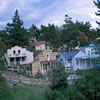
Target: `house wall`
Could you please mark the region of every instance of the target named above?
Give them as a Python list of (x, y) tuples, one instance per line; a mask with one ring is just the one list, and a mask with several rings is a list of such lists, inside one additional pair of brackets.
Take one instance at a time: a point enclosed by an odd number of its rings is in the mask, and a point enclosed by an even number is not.
[(90, 56), (93, 55), (95, 55), (95, 49), (92, 47), (87, 47), (89, 48), (85, 48), (85, 53)]
[(72, 62), (73, 70), (83, 69), (83, 66), (81, 64), (80, 62), (77, 66), (76, 59), (81, 57), (85, 57), (88, 56), (84, 53), (80, 51), (80, 52), (73, 57)]
[[(39, 57), (39, 61), (32, 63), (32, 74), (34, 75), (38, 72), (42, 73), (42, 67), (41, 69), (42, 65), (40, 62), (43, 61), (47, 61), (48, 59), (47, 60), (47, 55), (51, 56), (50, 57), (49, 61), (50, 60), (56, 60), (56, 55), (53, 55), (51, 50), (44, 50), (43, 52), (43, 56), (41, 56)], [(49, 64), (48, 67), (48, 71), (50, 67), (50, 66)], [(44, 74), (47, 74), (47, 71), (45, 71)]]
[[(43, 55), (44, 56), (40, 56), (40, 61), (51, 60), (56, 60), (56, 55), (54, 55), (53, 56), (52, 51), (44, 50)], [(50, 58), (51, 59), (47, 59), (47, 54)]]
[[(28, 51), (24, 48), (17, 46), (13, 47), (11, 49), (7, 49), (7, 53), (5, 55), (6, 60), (9, 65), (12, 64), (10, 62), (10, 58), (14, 58), (18, 57), (22, 58), (20, 57), (26, 57), (25, 61), (20, 61), (20, 64), (27, 64), (31, 63), (34, 59), (33, 60), (34, 56), (33, 58), (33, 52)], [(20, 50), (20, 53), (17, 52)], [(14, 52), (15, 50), (15, 54)]]
[(64, 56), (62, 55), (60, 55), (59, 60), (60, 64), (64, 66), (65, 66), (66, 62), (65, 64), (66, 61)]
[(40, 46), (35, 46), (35, 50), (45, 50), (45, 44), (41, 44)]
[(40, 66), (40, 61), (38, 61), (32, 64), (32, 75), (38, 74), (37, 73), (37, 72), (41, 72), (41, 67), (40, 69), (41, 64)]

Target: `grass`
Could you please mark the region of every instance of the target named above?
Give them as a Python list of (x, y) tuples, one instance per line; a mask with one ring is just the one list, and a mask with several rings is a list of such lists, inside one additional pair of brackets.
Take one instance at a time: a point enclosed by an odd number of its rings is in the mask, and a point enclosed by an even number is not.
[(3, 60), (0, 60), (0, 71), (5, 71), (6, 69), (6, 68), (5, 64)]

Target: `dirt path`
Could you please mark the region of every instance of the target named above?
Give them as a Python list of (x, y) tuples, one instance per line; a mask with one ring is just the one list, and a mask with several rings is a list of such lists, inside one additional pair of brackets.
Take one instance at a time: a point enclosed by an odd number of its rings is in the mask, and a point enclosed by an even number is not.
[[(18, 75), (14, 72), (8, 71), (6, 71), (1, 74), (6, 78), (11, 78), (16, 79), (16, 80), (20, 78), (20, 75)], [(33, 80), (30, 78), (26, 78), (25, 76), (21, 76), (21, 79), (24, 80)]]

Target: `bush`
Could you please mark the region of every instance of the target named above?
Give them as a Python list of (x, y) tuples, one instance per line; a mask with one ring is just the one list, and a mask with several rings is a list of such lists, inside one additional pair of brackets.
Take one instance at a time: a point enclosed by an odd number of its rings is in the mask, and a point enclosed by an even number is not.
[(58, 52), (58, 48), (53, 48), (53, 52)]
[(5, 71), (7, 69), (3, 60), (0, 60), (0, 71)]
[(67, 100), (67, 99), (61, 91), (55, 90), (52, 91), (52, 90), (47, 91), (49, 90), (45, 91), (45, 99), (48, 100)]
[(52, 89), (62, 88), (63, 87), (67, 87), (68, 83), (67, 85), (67, 72), (66, 74), (64, 66), (57, 66), (55, 67), (51, 70), (48, 72), (49, 81), (52, 83), (51, 87), (52, 85)]
[(40, 79), (40, 78), (43, 79), (44, 77), (40, 72), (37, 72), (36, 76), (35, 74), (35, 78)]

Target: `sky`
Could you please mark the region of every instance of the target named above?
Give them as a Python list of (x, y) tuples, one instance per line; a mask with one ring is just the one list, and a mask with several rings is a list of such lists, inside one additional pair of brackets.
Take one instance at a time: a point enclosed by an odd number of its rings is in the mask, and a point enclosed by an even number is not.
[(62, 26), (60, 25), (64, 24), (65, 15), (67, 15), (71, 17), (74, 22), (77, 20), (81, 22), (90, 22), (92, 26), (92, 28), (96, 28), (98, 25), (97, 26), (96, 21), (100, 21), (100, 17), (96, 16), (95, 13), (97, 10), (96, 6), (94, 5), (93, 0), (0, 0), (0, 30), (5, 28), (7, 23), (10, 22), (12, 22), (12, 18), (14, 15), (15, 10), (18, 9), (19, 15), (21, 20), (23, 20), (25, 29), (26, 28), (28, 28), (32, 26), (32, 24), (37, 25), (35, 26), (40, 27), (42, 25), (48, 25), (48, 23), (57, 25), (58, 26)]

